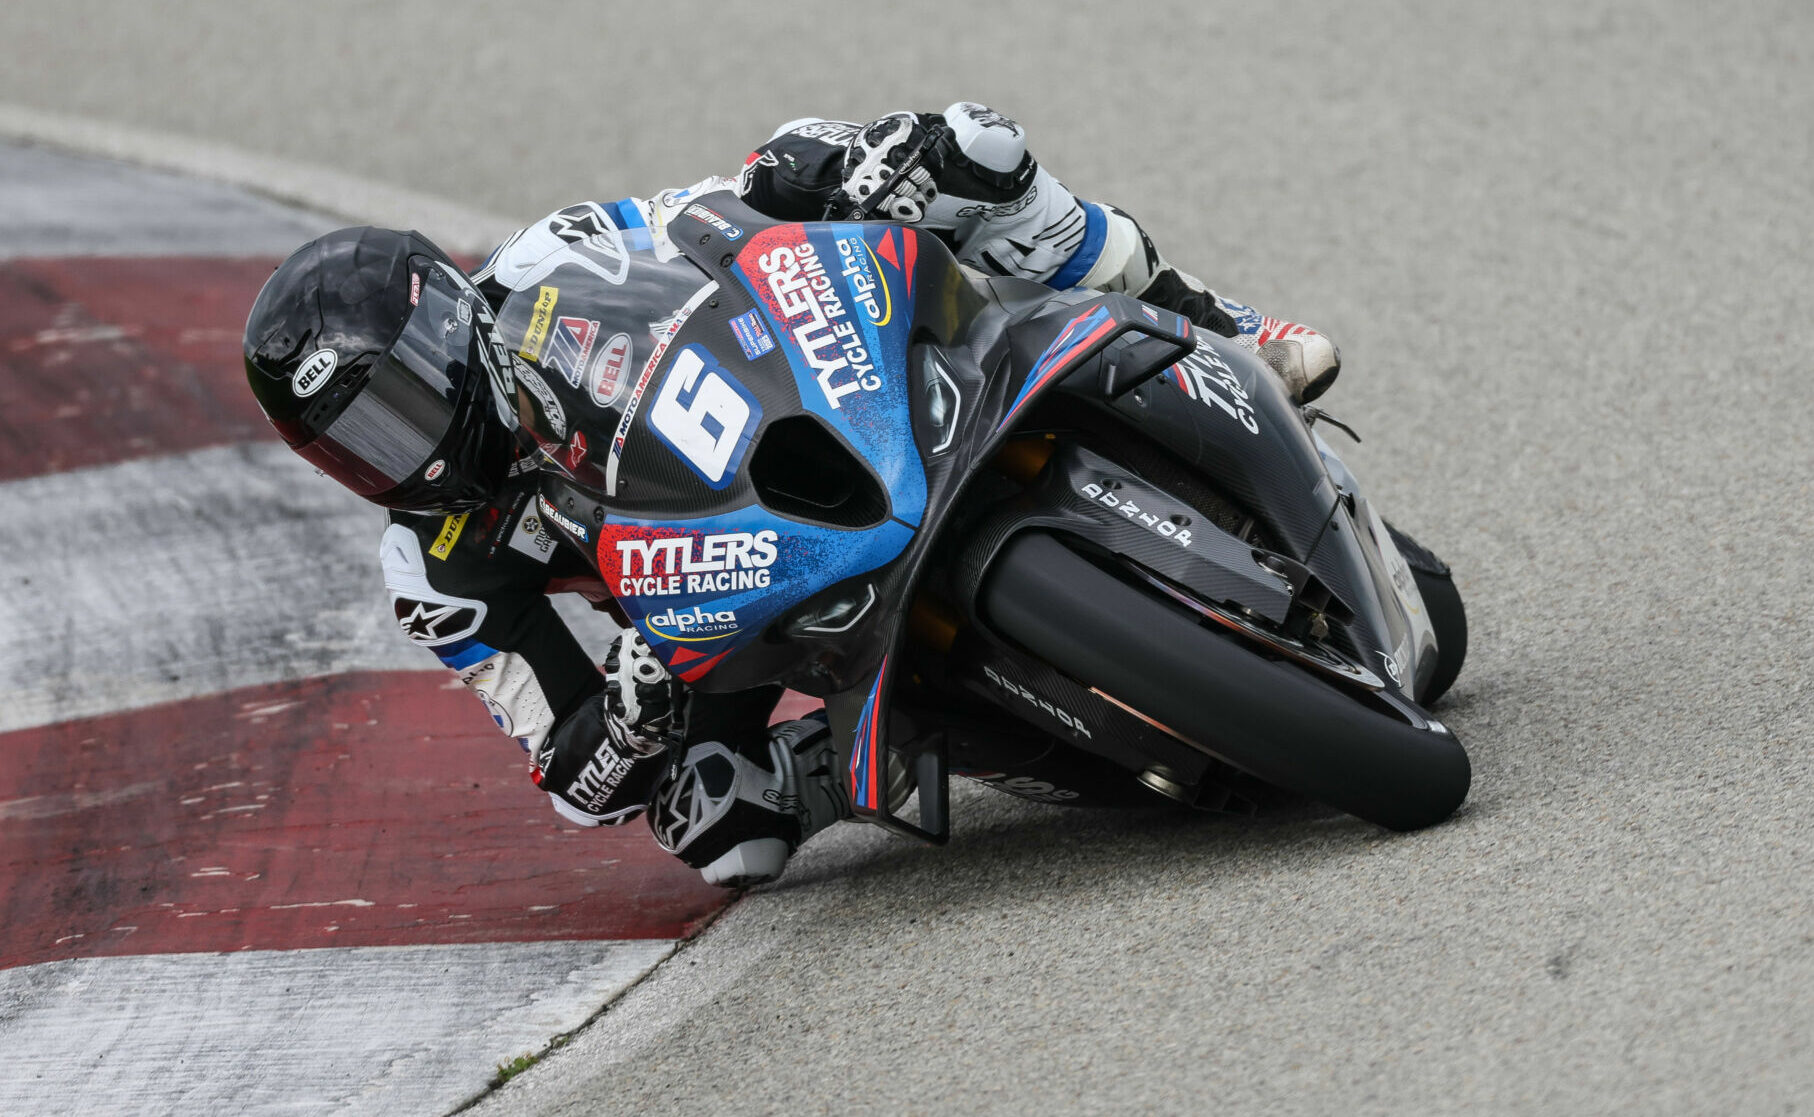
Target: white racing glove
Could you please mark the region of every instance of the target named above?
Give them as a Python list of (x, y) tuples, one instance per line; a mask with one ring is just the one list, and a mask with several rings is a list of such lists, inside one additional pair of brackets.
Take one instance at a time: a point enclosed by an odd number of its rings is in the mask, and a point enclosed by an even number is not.
[[(914, 113), (897, 111), (864, 126), (850, 142), (843, 166), (842, 190), (849, 210), (870, 200), (919, 147), (927, 134)], [(937, 195), (935, 153), (928, 151), (923, 161), (896, 184), (872, 210), (872, 217), (912, 224), (923, 220), (928, 206)]]
[(604, 663), (608, 711), (623, 721), (630, 731), (651, 741), (658, 740), (672, 724), (676, 706), (675, 683), (667, 670), (647, 645), (640, 633), (632, 629), (615, 637)]

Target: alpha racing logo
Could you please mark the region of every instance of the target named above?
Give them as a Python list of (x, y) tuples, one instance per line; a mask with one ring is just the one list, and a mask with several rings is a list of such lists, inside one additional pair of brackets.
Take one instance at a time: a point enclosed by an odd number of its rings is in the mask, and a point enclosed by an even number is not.
[(753, 533), (741, 532), (653, 539), (628, 539), (615, 543), (621, 558), (620, 580), (615, 587), (616, 596), (659, 596), (716, 592), (769, 587), (771, 576), (770, 567), (776, 562), (778, 533), (767, 529)]
[(881, 326), (888, 324), (892, 317), (892, 302), (890, 292), (875, 263), (873, 253), (866, 241), (859, 237), (844, 237), (837, 240), (841, 263), (840, 273), (847, 281), (853, 300), (874, 325)]
[(732, 610), (711, 611), (696, 606), (686, 610), (667, 609), (645, 618), (644, 625), (654, 634), (670, 641), (686, 643), (716, 640), (736, 633), (740, 628), (736, 612)]
[(831, 279), (810, 242), (802, 242), (791, 247), (779, 247), (760, 256), (755, 263), (764, 274), (778, 314), (786, 321), (830, 408), (839, 409), (843, 398), (857, 391), (874, 391), (883, 386), (854, 322), (850, 321)]

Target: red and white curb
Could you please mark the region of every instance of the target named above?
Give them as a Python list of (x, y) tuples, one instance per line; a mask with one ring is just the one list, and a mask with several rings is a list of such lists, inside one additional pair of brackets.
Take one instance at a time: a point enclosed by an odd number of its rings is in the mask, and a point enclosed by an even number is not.
[[(497, 1067), (586, 1022), (729, 899), (658, 849), (642, 826), (587, 832), (561, 826), (526, 777), (524, 758), (431, 658), (396, 635), (375, 569), (379, 514), (320, 478), (275, 441), (245, 388), (237, 350), (245, 312), (274, 259), (0, 259), (0, 544), (0, 644), (12, 676), (0, 709), (0, 1051), (0, 1113), (301, 1110), (445, 1112), (484, 1090)], [(578, 609), (595, 642), (609, 633)]]

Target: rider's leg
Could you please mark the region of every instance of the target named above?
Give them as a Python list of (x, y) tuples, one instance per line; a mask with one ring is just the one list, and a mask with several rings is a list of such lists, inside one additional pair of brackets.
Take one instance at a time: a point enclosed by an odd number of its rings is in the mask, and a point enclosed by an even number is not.
[(999, 275), (1017, 275), (1061, 289), (1076, 287), (1127, 293), (1154, 305), (1178, 312), (1197, 325), (1234, 339), (1261, 357), (1280, 376), (1293, 398), (1302, 404), (1324, 393), (1340, 370), (1339, 351), (1324, 335), (1299, 324), (1263, 316), (1249, 307), (1221, 298), (1196, 278), (1165, 262), (1144, 230), (1130, 216), (1113, 207), (1076, 198), (1026, 152), (1024, 131), (1014, 122), (975, 103), (959, 102), (944, 111), (957, 151), (946, 156), (937, 181), (939, 193), (928, 208), (926, 224), (951, 232), (962, 262)]

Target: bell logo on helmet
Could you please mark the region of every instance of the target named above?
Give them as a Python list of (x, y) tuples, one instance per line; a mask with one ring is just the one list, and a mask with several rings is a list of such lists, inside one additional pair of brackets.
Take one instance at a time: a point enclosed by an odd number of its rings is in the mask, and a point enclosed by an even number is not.
[(445, 471), (445, 464), (444, 459), (436, 459), (426, 470), (423, 475), (424, 480), (432, 482), (439, 478)]
[(292, 391), (297, 398), (308, 397), (321, 389), (330, 380), (338, 362), (335, 350), (325, 348), (313, 352), (299, 365), (292, 378)]

